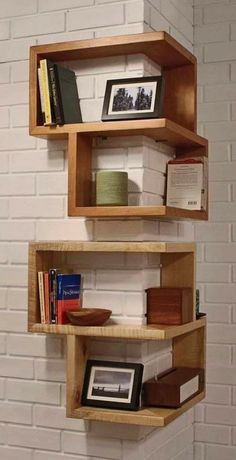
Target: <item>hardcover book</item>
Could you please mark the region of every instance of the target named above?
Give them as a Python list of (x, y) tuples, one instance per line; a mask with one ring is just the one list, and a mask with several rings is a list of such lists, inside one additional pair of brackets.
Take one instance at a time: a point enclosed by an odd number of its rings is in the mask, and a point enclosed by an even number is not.
[(76, 310), (80, 308), (81, 275), (82, 274), (58, 274), (57, 277), (57, 324), (64, 324), (69, 323), (66, 312), (72, 310)]

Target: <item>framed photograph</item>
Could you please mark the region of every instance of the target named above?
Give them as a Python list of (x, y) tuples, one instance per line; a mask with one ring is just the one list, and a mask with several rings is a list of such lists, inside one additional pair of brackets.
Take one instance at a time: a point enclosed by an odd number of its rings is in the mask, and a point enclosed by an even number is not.
[(82, 395), (82, 405), (111, 408), (133, 410), (138, 410), (139, 406), (142, 381), (143, 365), (135, 363), (125, 363), (109, 361), (89, 360), (88, 359), (85, 374)]
[(106, 86), (103, 108), (102, 115), (102, 121), (129, 119), (154, 118), (160, 118), (162, 115), (162, 111), (164, 88), (164, 80), (162, 76), (152, 76), (150, 77), (143, 77), (127, 79), (113, 80), (108, 80)]

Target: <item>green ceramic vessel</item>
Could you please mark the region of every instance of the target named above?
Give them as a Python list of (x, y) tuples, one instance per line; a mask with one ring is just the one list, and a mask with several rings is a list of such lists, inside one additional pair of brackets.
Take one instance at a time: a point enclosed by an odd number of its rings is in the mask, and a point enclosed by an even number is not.
[(128, 206), (128, 173), (119, 171), (100, 171), (96, 173), (96, 206)]

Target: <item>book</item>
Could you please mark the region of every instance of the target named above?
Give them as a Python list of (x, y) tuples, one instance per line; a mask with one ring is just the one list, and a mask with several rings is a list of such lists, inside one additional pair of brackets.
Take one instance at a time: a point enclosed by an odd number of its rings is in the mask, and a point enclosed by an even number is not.
[(48, 272), (44, 272), (44, 296), (45, 314), (45, 320), (46, 324), (48, 324), (50, 323), (50, 319), (49, 302), (49, 274)]
[(45, 119), (45, 107), (44, 102), (43, 89), (42, 84), (41, 69), (42, 68), (38, 67), (38, 84), (39, 88), (40, 102), (42, 117), (43, 124), (45, 124), (46, 120)]
[(41, 323), (45, 324), (45, 310), (44, 293), (44, 284), (43, 275), (43, 271), (39, 271), (38, 274), (38, 283), (39, 295), (40, 311)]
[(53, 110), (52, 95), (52, 91), (48, 75), (49, 74), (48, 69), (51, 64), (49, 63), (51, 62), (46, 59), (42, 59), (41, 61), (40, 59), (40, 74), (42, 89), (42, 95), (43, 103), (45, 114), (45, 121), (44, 125), (55, 125), (55, 118)]
[(167, 194), (166, 205), (176, 207), (192, 210), (207, 210), (207, 177), (208, 175), (207, 158), (202, 156), (193, 158), (173, 160), (169, 161), (167, 168)]
[(75, 72), (69, 69), (55, 63), (49, 62), (48, 67), (49, 76), (49, 80), (52, 92), (52, 100), (53, 108), (55, 115), (55, 122), (59, 124), (77, 123), (81, 123), (82, 121), (79, 99), (77, 86)]
[(81, 282), (81, 274), (70, 273), (60, 274), (60, 272), (57, 276), (57, 324), (64, 324), (69, 323), (66, 313), (68, 311), (75, 310), (79, 309), (81, 304), (80, 300)]
[(49, 268), (49, 311), (50, 323), (53, 324), (57, 324), (57, 274), (59, 270), (55, 268), (51, 268), (50, 270)]

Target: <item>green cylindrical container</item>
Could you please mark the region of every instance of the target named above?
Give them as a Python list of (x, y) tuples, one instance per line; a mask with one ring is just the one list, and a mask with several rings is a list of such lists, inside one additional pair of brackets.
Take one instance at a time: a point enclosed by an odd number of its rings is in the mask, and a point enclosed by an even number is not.
[(100, 171), (96, 173), (96, 206), (128, 206), (128, 173), (119, 171)]

